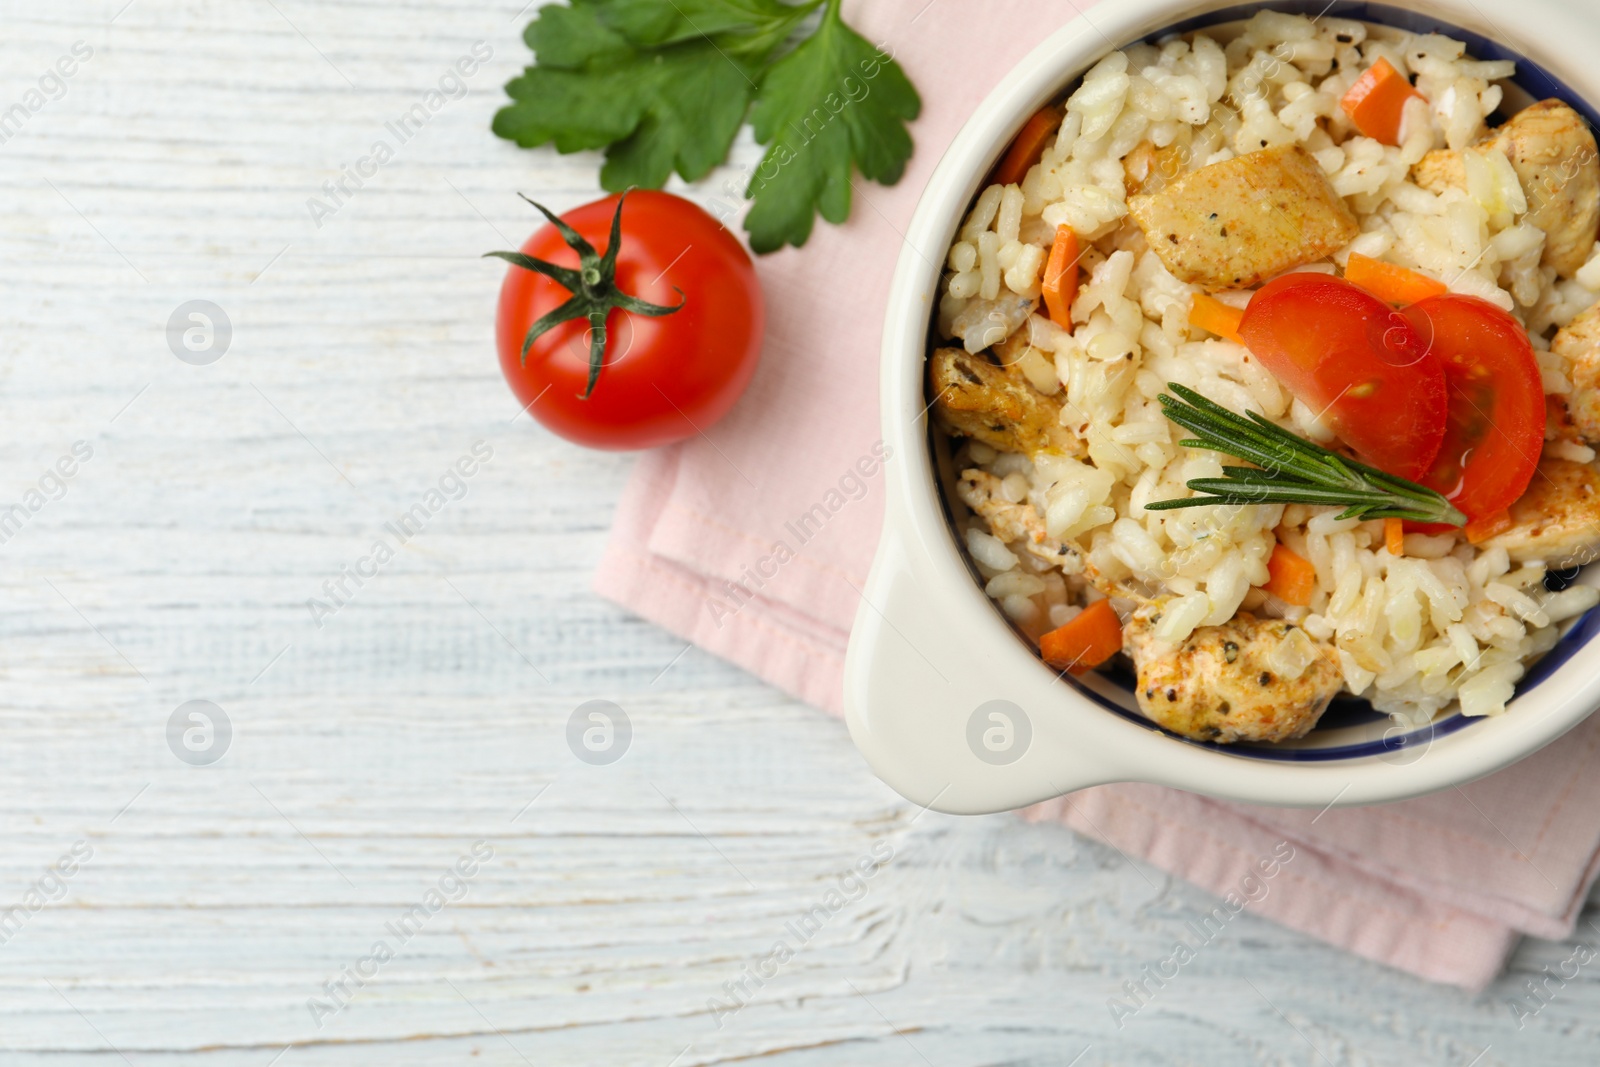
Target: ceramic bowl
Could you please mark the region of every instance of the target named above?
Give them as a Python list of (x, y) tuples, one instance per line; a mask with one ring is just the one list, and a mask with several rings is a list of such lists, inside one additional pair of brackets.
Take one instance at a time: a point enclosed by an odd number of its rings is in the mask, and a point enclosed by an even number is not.
[[(845, 703), (851, 734), (877, 774), (911, 801), (950, 813), (984, 813), (1015, 808), (1091, 785), (1123, 781), (1156, 783), (1245, 802), (1292, 806), (1372, 804), (1417, 796), (1473, 780), (1515, 762), (1565, 734), (1600, 705), (1600, 608), (1569, 626), (1561, 642), (1528, 672), (1504, 715), (1471, 720), (1449, 707), (1423, 729), (1399, 727), (1360, 701), (1338, 700), (1306, 739), (1275, 745), (1215, 745), (1188, 740), (1162, 730), (1138, 714), (1129, 675), (1091, 673), (1082, 679), (1058, 678), (988, 599), (959, 542), (941, 485), (945, 444), (930, 432), (923, 381), (940, 261), (985, 176), (1028, 116), (1063, 93), (1104, 54), (1141, 40), (1236, 22), (1262, 9), (1357, 19), (1407, 31), (1440, 32), (1465, 41), (1477, 59), (1517, 59), (1519, 73), (1507, 90), (1507, 110), (1555, 95), (1600, 123), (1589, 101), (1600, 101), (1600, 31), (1572, 7), (1547, 0), (1520, 0), (1513, 9), (1466, 0), (1418, 0), (1404, 9), (1386, 5), (1319, 0), (1241, 6), (1185, 0), (1118, 0), (1097, 6), (1049, 37), (1002, 80), (957, 136), (930, 180), (910, 225), (889, 296), (883, 343), (881, 382), (883, 434), (895, 457), (886, 467), (886, 526), (847, 650)], [(1580, 578), (1600, 585), (1600, 573)]]

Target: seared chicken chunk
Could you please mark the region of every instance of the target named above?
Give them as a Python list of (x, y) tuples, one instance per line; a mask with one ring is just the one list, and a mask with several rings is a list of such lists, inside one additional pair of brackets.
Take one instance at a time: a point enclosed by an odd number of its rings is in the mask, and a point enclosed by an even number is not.
[[(1467, 151), (1502, 150), (1516, 172), (1529, 205), (1524, 219), (1547, 234), (1542, 263), (1555, 269), (1561, 277), (1571, 277), (1589, 259), (1600, 224), (1600, 156), (1594, 136), (1581, 116), (1565, 103), (1551, 98), (1526, 108)], [(1466, 170), (1459, 151), (1432, 151), (1414, 167), (1413, 181), (1436, 194), (1449, 187), (1467, 188)]]
[(971, 469), (961, 473), (956, 492), (964, 503), (987, 524), (990, 533), (1009, 545), (1020, 545), (1032, 556), (1058, 567), (1067, 575), (1081, 575), (1105, 596), (1122, 598), (1142, 603), (1149, 601), (1150, 591), (1141, 583), (1127, 579), (1111, 580), (1087, 560), (1079, 546), (1071, 541), (1062, 541), (1049, 535), (1042, 517), (1030, 502), (1011, 502), (1002, 493), (1002, 479), (981, 470)]
[(1517, 173), (1530, 205), (1525, 220), (1546, 232), (1547, 240), (1542, 261), (1566, 278), (1576, 273), (1590, 257), (1600, 225), (1600, 165), (1595, 137), (1581, 116), (1560, 100), (1546, 100), (1528, 107), (1498, 129), (1487, 144), (1503, 150)]
[(971, 355), (955, 347), (936, 350), (929, 360), (929, 383), (935, 398), (931, 407), (940, 428), (954, 435), (974, 438), (1002, 451), (1030, 455), (1040, 452), (1060, 453), (1076, 457), (1086, 453), (1084, 442), (1061, 424), (1061, 403), (1045, 396), (1029, 384), (1020, 368), (997, 366), (982, 355)]
[(1467, 189), (1466, 168), (1460, 151), (1442, 149), (1429, 152), (1412, 167), (1411, 176), (1413, 183), (1437, 195), (1449, 188)]
[(1129, 196), (1142, 193), (1153, 194), (1158, 192), (1182, 173), (1186, 153), (1183, 146), (1176, 142), (1158, 150), (1152, 141), (1144, 141), (1123, 159), (1125, 187)]
[(1009, 544), (1021, 543), (1031, 555), (1062, 568), (1069, 573), (1076, 573), (1082, 570), (1082, 557), (1076, 546), (1062, 542), (1048, 535), (1043, 519), (1032, 505), (1026, 502), (1011, 502), (1001, 493), (1002, 479), (983, 471), (972, 469), (961, 474), (957, 489), (960, 499), (986, 522), (992, 535)]
[(1552, 570), (1587, 564), (1600, 557), (1600, 475), (1592, 465), (1557, 459), (1545, 459), (1540, 464), (1526, 493), (1509, 509), (1513, 527), (1481, 543), (1480, 548), (1505, 548), (1514, 562), (1544, 561)]
[(1551, 349), (1568, 361), (1568, 375), (1573, 384), (1573, 391), (1566, 399), (1566, 405), (1576, 432), (1591, 443), (1600, 442), (1600, 303), (1581, 314), (1556, 334), (1551, 344)]
[(1165, 267), (1178, 279), (1214, 291), (1248, 288), (1294, 267), (1324, 258), (1352, 241), (1360, 233), (1357, 221), (1313, 157), (1302, 147), (1295, 145), (1264, 150), (1206, 166), (1164, 186), (1159, 192), (1132, 197), (1129, 211)]
[(1124, 646), (1137, 667), (1137, 701), (1142, 712), (1155, 723), (1175, 733), (1198, 740), (1225, 743), (1241, 741), (1274, 742), (1301, 737), (1311, 731), (1344, 681), (1334, 647), (1314, 640), (1294, 624), (1275, 619), (1260, 619), (1244, 611), (1225, 624), (1198, 628), (1181, 646), (1164, 643), (1154, 637), (1164, 603), (1156, 600), (1137, 609), (1124, 627)]

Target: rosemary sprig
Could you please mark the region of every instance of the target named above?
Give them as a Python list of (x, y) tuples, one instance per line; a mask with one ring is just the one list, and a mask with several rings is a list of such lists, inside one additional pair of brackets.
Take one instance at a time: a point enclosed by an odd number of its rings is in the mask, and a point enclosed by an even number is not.
[(1239, 416), (1178, 383), (1167, 383), (1174, 396), (1159, 396), (1168, 418), (1197, 436), (1178, 442), (1184, 446), (1212, 450), (1254, 463), (1256, 467), (1224, 466), (1224, 477), (1189, 480), (1187, 487), (1204, 496), (1147, 503), (1146, 510), (1166, 510), (1222, 504), (1236, 505), (1290, 503), (1345, 507), (1339, 519), (1397, 518), (1457, 526), (1465, 525), (1468, 518), (1435, 491), (1332, 452), (1283, 429), (1253, 411), (1248, 417)]

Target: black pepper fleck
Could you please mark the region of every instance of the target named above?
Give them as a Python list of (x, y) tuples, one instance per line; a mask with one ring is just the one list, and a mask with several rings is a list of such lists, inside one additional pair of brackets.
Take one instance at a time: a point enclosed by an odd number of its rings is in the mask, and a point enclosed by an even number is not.
[(1220, 703), (1218, 710), (1220, 714), (1227, 715), (1231, 710), (1231, 703), (1225, 700)]
[(1259, 683), (1263, 686), (1268, 686), (1272, 684), (1273, 680), (1273, 675), (1269, 672), (1262, 672), (1259, 678)]
[(1171, 702), (1175, 702), (1177, 699), (1177, 693), (1175, 688), (1169, 688), (1166, 693), (1167, 699)]

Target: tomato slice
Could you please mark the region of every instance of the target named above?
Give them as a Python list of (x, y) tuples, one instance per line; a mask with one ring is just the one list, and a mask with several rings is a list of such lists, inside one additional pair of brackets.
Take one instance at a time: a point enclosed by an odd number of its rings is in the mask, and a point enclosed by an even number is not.
[(1490, 516), (1521, 498), (1534, 474), (1542, 450), (1545, 424), (1545, 396), (1536, 358), (1524, 328), (1509, 313), (1477, 297), (1448, 294), (1425, 299), (1401, 311), (1444, 365), (1449, 399), (1445, 436), (1434, 462), (1421, 482), (1443, 494), (1471, 519)]
[(1238, 328), (1252, 354), (1297, 398), (1313, 410), (1363, 461), (1392, 474), (1414, 480), (1429, 472), (1446, 434), (1447, 394), (1443, 362), (1429, 348), (1412, 322), (1360, 287), (1330, 275), (1300, 272), (1278, 277), (1255, 293)]

